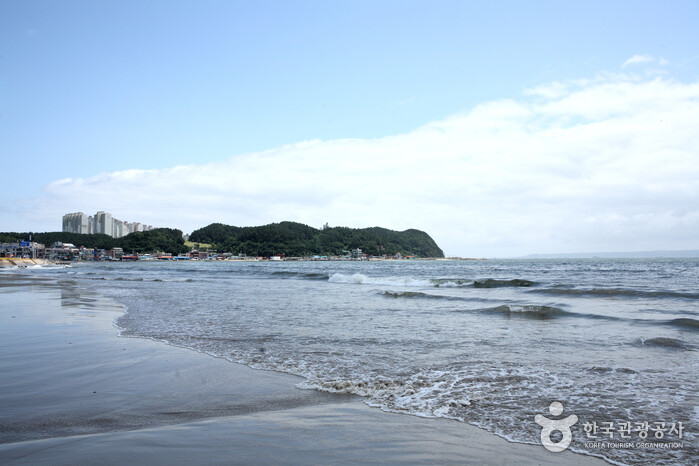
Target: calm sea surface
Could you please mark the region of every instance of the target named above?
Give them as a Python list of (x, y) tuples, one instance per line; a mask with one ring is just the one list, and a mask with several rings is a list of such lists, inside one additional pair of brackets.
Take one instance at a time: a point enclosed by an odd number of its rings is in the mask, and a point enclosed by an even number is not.
[[(150, 338), (202, 351), (257, 368), (281, 371), (306, 377), (300, 387), (365, 396), (367, 404), (387, 411), (454, 419), (482, 427), (512, 441), (540, 444), (541, 427), (533, 421), (538, 413), (554, 419), (576, 414), (571, 449), (630, 464), (695, 463), (699, 457), (697, 430), (699, 425), (699, 259), (636, 260), (575, 260), (405, 261), (363, 262), (192, 262), (86, 263), (60, 269), (37, 269), (21, 272), (47, 275), (104, 294), (125, 305), (127, 313), (115, 321), (123, 335)], [(564, 406), (563, 415), (552, 417), (548, 406), (555, 400)]]

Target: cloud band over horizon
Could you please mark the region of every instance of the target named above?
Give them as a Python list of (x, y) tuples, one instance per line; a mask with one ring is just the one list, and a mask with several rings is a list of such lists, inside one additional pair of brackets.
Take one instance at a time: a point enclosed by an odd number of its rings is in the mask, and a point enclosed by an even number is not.
[(55, 217), (54, 225), (60, 225), (60, 217), (67, 212), (107, 210), (118, 218), (178, 228), (186, 232), (216, 222), (238, 225), (256, 225), (288, 220), (319, 226), (326, 223), (356, 227), (381, 226), (396, 229), (418, 228), (429, 233), (448, 255), (479, 256), (513, 256), (534, 253), (664, 249), (699, 249), (699, 136), (699, 82), (681, 83), (665, 77), (643, 78), (629, 74), (604, 74), (593, 79), (553, 83), (526, 90), (521, 98), (488, 101), (460, 114), (432, 122), (407, 133), (372, 139), (311, 140), (256, 153), (235, 155), (223, 162), (178, 166), (155, 170), (123, 170), (90, 177), (58, 180), (46, 186), (42, 196), (28, 201), (32, 208), (23, 220), (39, 223)]

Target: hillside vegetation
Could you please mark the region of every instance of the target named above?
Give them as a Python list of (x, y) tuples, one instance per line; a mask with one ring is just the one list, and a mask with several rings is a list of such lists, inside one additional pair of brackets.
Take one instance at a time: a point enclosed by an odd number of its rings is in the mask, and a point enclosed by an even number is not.
[[(132, 252), (143, 253), (159, 251), (177, 254), (188, 251), (186, 247), (180, 230), (167, 228), (157, 228), (152, 230), (132, 233), (120, 238), (116, 238), (103, 234), (83, 234), (60, 232), (32, 233), (32, 240), (43, 244), (47, 247), (51, 247), (55, 242), (70, 243), (78, 247), (83, 246), (88, 248), (105, 249), (112, 249), (116, 247), (121, 247), (127, 255)], [(30, 233), (0, 233), (0, 242), (15, 242), (21, 240), (28, 240)]]
[(443, 252), (429, 235), (422, 231), (411, 229), (401, 232), (378, 227), (359, 229), (344, 227), (325, 228), (321, 230), (295, 222), (283, 222), (255, 227), (238, 227), (215, 223), (195, 231), (190, 236), (189, 241), (212, 244), (216, 250), (251, 256), (268, 256), (282, 254), (289, 256), (342, 255), (353, 249), (360, 248), (365, 253), (377, 256), (401, 254), (422, 257), (444, 257)]

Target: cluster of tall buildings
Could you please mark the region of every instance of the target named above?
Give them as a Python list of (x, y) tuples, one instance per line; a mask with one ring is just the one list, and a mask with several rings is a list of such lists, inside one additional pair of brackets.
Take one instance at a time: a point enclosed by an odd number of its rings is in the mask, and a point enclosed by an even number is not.
[(153, 230), (153, 226), (149, 225), (145, 225), (138, 222), (131, 222), (123, 221), (113, 218), (112, 214), (103, 211), (99, 211), (93, 216), (88, 216), (81, 212), (67, 214), (63, 216), (62, 227), (63, 232), (86, 234), (106, 234), (115, 238), (119, 238), (133, 232)]

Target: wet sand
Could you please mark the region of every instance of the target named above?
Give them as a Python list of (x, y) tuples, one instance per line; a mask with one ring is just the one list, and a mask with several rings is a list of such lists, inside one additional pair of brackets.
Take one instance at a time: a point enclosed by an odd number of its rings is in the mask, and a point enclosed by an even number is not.
[(290, 464), (345, 463), (603, 464), (601, 460), (569, 452), (552, 453), (537, 445), (514, 444), (473, 426), (452, 421), (386, 413), (367, 407), (359, 397), (330, 394), (294, 388), (301, 379), (290, 375), (256, 370), (203, 354), (149, 340), (119, 337), (112, 321), (124, 310), (118, 305), (80, 290), (75, 283), (36, 279), (24, 274), (0, 276), (0, 406), (0, 464), (185, 464), (276, 463)]

